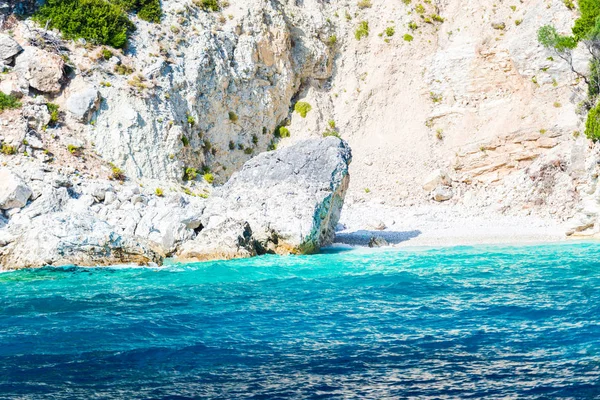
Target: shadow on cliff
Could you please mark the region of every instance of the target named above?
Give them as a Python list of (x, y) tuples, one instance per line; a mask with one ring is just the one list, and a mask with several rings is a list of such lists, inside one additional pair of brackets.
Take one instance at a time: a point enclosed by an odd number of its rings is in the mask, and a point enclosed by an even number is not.
[[(422, 232), (418, 230), (406, 231), (380, 231), (361, 230), (353, 232), (337, 232), (334, 243), (343, 244), (354, 246), (372, 246), (375, 239), (382, 239), (390, 245), (398, 244), (410, 240), (419, 236)], [(379, 245), (386, 245), (380, 242)]]

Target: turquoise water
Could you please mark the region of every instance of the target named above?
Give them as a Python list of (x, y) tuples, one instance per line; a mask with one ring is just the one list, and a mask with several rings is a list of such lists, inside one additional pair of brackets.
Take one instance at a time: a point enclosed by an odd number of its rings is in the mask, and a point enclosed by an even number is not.
[(0, 274), (0, 398), (39, 399), (217, 398), (221, 399), (316, 398), (600, 398), (600, 245), (586, 243), (529, 247), (464, 247), (432, 250), (356, 251), (330, 251), (317, 256), (282, 258), (271, 256), (248, 260), (169, 266), (163, 269), (125, 268), (49, 268)]

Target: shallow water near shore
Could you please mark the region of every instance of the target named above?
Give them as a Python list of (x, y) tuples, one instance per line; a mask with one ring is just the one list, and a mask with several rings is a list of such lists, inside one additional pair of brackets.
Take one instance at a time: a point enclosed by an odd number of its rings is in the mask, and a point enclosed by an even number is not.
[(370, 250), (330, 249), (317, 256), (285, 258), (270, 256), (255, 259), (168, 266), (164, 268), (48, 268), (0, 274), (0, 398), (129, 398), (406, 398), (507, 398), (597, 398), (600, 394), (600, 245), (591, 243), (553, 245), (459, 247), (436, 249)]

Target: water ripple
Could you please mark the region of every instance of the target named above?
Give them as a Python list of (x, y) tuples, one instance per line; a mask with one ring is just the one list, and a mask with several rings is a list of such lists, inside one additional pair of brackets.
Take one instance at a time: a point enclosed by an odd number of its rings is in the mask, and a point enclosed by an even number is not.
[(566, 398), (585, 399), (600, 398), (600, 245), (584, 243), (548, 246), (497, 246), (365, 251), (329, 250), (318, 256), (281, 258), (269, 256), (250, 260), (179, 265), (174, 263), (164, 268), (48, 268), (0, 274), (0, 399), (124, 399), (178, 399), (199, 398), (232, 399), (303, 398), (322, 399)]

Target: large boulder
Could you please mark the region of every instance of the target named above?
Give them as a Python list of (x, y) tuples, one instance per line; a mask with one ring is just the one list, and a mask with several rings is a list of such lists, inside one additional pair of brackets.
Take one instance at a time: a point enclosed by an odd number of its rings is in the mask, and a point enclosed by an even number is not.
[(7, 61), (22, 51), (22, 47), (14, 40), (9, 36), (0, 33), (0, 61)]
[(46, 93), (57, 93), (60, 91), (63, 79), (64, 69), (64, 61), (60, 56), (32, 46), (26, 46), (22, 54), (17, 57), (15, 65), (15, 69), (21, 78), (27, 81), (30, 87), (39, 91)]
[(25, 184), (23, 180), (7, 168), (0, 168), (0, 210), (5, 210), (24, 207), (29, 199), (32, 195), (32, 190)]
[(32, 220), (25, 231), (20, 234), (12, 236), (0, 251), (0, 269), (18, 269), (51, 265), (56, 266), (69, 265), (88, 266), (105, 265), (162, 263), (162, 256), (142, 239), (119, 234), (106, 222), (89, 213), (58, 212), (40, 216)]
[(287, 254), (304, 254), (317, 252), (322, 246), (332, 243), (349, 181), (348, 167), (351, 161), (351, 151), (346, 142), (334, 137), (328, 137), (323, 139), (302, 141), (284, 149), (260, 154), (247, 162), (241, 170), (233, 175), (229, 181), (208, 200), (201, 222), (203, 228), (195, 239), (184, 243), (178, 255), (181, 260), (203, 260), (241, 258), (268, 253)]

